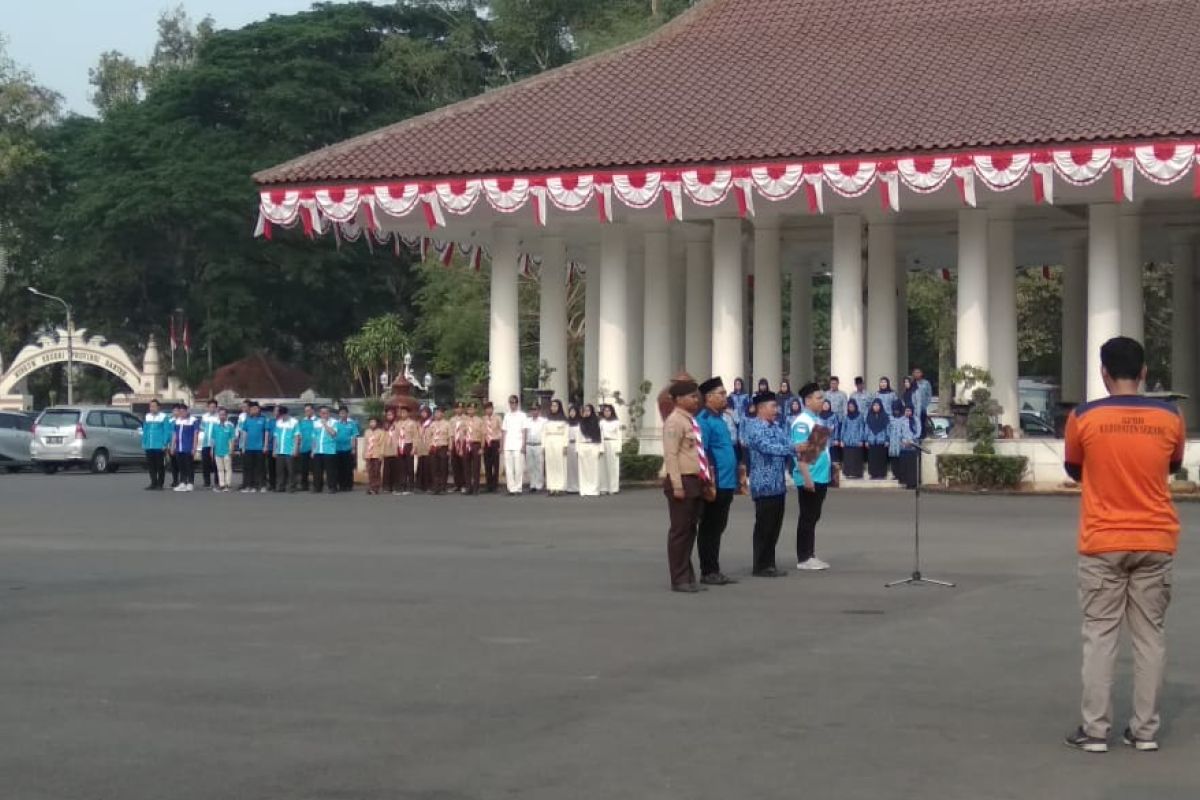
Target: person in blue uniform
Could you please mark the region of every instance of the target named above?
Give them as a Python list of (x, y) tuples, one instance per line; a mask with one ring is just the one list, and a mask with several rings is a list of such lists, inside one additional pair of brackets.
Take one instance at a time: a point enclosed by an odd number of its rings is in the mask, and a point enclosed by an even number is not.
[(778, 393), (776, 393), (777, 411), (777, 423), (782, 427), (786, 428), (790, 427), (787, 420), (788, 410), (790, 409), (793, 399), (798, 399), (791, 390), (790, 383), (786, 378), (780, 381)]
[(755, 506), (755, 520), (753, 532), (753, 576), (766, 578), (785, 577), (788, 573), (776, 568), (776, 549), (785, 513), (787, 492), (785, 477), (795, 456), (795, 449), (790, 440), (789, 433), (775, 424), (777, 411), (775, 395), (770, 392), (761, 392), (752, 399), (757, 415), (748, 419), (744, 427), (744, 445), (749, 463), (749, 484), (751, 496)]
[(699, 388), (704, 406), (696, 418), (701, 431), (701, 438), (714, 479), (715, 494), (704, 504), (698, 529), (697, 546), (701, 572), (701, 583), (709, 585), (725, 585), (737, 582), (721, 572), (719, 555), (722, 536), (727, 526), (730, 506), (739, 486), (738, 465), (734, 442), (726, 416), (727, 396), (721, 377), (714, 377), (702, 383)]
[(866, 418), (860, 411), (857, 401), (851, 397), (847, 404), (847, 413), (840, 426), (838, 436), (838, 444), (842, 449), (843, 474), (848, 478), (861, 479), (864, 474), (866, 434)]
[(889, 416), (884, 410), (881, 400), (875, 398), (866, 417), (866, 437), (868, 477), (872, 480), (882, 480), (886, 478), (889, 440), (888, 434)]
[(319, 494), (327, 487), (330, 494), (337, 494), (339, 485), (337, 467), (337, 445), (338, 425), (328, 406), (321, 406), (313, 426), (313, 473), (312, 492)]
[(918, 429), (910, 407), (905, 406), (903, 402), (898, 400), (893, 403), (892, 415), (888, 429), (888, 453), (891, 463), (894, 478), (907, 488), (915, 488), (917, 475), (916, 464), (917, 451), (914, 445), (918, 438)]
[[(799, 511), (796, 542), (797, 558), (797, 569), (803, 571), (821, 571), (829, 569), (830, 565), (816, 556), (815, 549), (816, 528), (822, 516), (823, 506), (832, 478), (832, 461), (828, 443), (810, 464), (798, 458), (793, 473), (793, 479), (798, 491)], [(791, 441), (794, 446), (806, 444), (817, 427), (823, 427), (819, 415), (824, 403), (824, 396), (818, 384), (810, 383), (801, 388), (800, 395), (806, 411), (791, 425)]]
[(243, 475), (241, 493), (266, 492), (264, 484), (268, 434), (267, 422), (261, 413), (261, 408), (257, 402), (249, 401), (247, 416), (241, 422), (239, 428), (239, 446), (242, 452), (242, 465)]
[(856, 403), (860, 414), (866, 415), (875, 397), (874, 393), (868, 390), (865, 385), (865, 379), (861, 376), (856, 376), (854, 380), (855, 390), (850, 394), (848, 401), (853, 399)]
[(219, 412), (217, 400), (210, 399), (206, 405), (206, 412), (201, 418), (201, 431), (200, 440), (202, 471), (204, 488), (212, 488), (212, 481), (216, 477), (219, 487), (219, 478), (212, 449), (212, 431), (219, 421)]
[(890, 378), (884, 376), (879, 379), (876, 397), (880, 402), (884, 411), (885, 415), (889, 414), (893, 404), (898, 398), (891, 385)]
[(299, 420), (289, 415), (287, 406), (279, 406), (273, 429), (273, 459), (276, 465), (274, 491), (294, 493), (297, 487), (297, 477), (295, 468), (296, 456), (300, 443)]
[(176, 404), (170, 448), (171, 455), (175, 458), (179, 473), (179, 481), (174, 490), (178, 492), (190, 492), (194, 490), (195, 455), (198, 449), (201, 425), (184, 404)]
[(211, 489), (215, 492), (229, 493), (232, 488), (232, 448), (236, 433), (236, 425), (229, 419), (227, 409), (221, 407), (218, 411), (218, 420), (211, 431), (209, 440), (215, 465), (217, 481)]
[(839, 419), (845, 415), (849, 397), (840, 388), (840, 380), (838, 376), (832, 376), (829, 381), (829, 390), (825, 394), (825, 400), (829, 402), (833, 413)]
[(298, 422), (297, 431), (300, 438), (298, 452), (296, 458), (297, 486), (300, 491), (308, 492), (310, 488), (310, 477), (312, 473), (313, 428), (317, 417), (312, 404), (305, 404), (303, 414)]
[(830, 453), (834, 464), (841, 464), (843, 450), (840, 444), (840, 433), (842, 417), (835, 413), (828, 398), (823, 401), (819, 417), (821, 424), (830, 431)]
[(353, 490), (356, 461), (356, 440), (361, 434), (358, 423), (350, 417), (348, 408), (342, 405), (338, 410), (336, 450), (337, 454), (338, 476), (338, 487), (340, 491), (348, 492)]
[(739, 377), (734, 380), (734, 387), (728, 398), (730, 408), (734, 413), (736, 422), (740, 425), (743, 419), (747, 417), (750, 400), (750, 394), (746, 391), (743, 379)]
[(164, 489), (166, 467), (165, 458), (172, 430), (172, 417), (163, 411), (157, 398), (149, 401), (149, 409), (142, 422), (142, 448), (145, 453), (150, 482), (145, 490), (160, 490)]

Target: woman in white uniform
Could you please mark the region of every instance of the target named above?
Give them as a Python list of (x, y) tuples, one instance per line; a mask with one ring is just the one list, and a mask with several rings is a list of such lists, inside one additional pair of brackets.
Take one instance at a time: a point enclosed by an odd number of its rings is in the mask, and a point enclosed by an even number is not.
[(542, 432), (542, 443), (545, 460), (547, 493), (551, 496), (559, 496), (565, 491), (567, 484), (567, 457), (569, 442), (569, 426), (560, 400), (556, 399), (551, 401), (549, 414)]
[(616, 494), (620, 487), (620, 477), (619, 460), (622, 443), (621, 428), (614, 406), (610, 404), (604, 404), (601, 408), (600, 430), (602, 437), (602, 463), (600, 485), (600, 494)]
[(567, 493), (579, 493), (579, 480), (577, 451), (579, 439), (579, 430), (580, 418), (578, 406), (570, 405), (567, 415), (568, 429), (568, 444), (566, 489)]
[(578, 430), (577, 453), (579, 480), (579, 493), (581, 497), (598, 496), (600, 492), (599, 477), (603, 447), (599, 416), (598, 416), (593, 405), (589, 404), (582, 409)]

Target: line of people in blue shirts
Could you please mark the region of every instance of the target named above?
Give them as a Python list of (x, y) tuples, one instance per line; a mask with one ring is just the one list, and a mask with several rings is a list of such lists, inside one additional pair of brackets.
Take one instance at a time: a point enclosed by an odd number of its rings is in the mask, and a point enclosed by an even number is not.
[(345, 492), (353, 489), (359, 426), (343, 405), (334, 417), (331, 407), (305, 404), (302, 417), (293, 417), (285, 405), (270, 409), (268, 414), (255, 400), (245, 400), (235, 422), (215, 400), (208, 402), (205, 414), (196, 417), (185, 404), (175, 404), (168, 415), (157, 400), (152, 400), (143, 421), (142, 440), (151, 481), (146, 490), (164, 490), (168, 463), (172, 476), (171, 489), (187, 493), (195, 489), (196, 460), (200, 461), (203, 487), (214, 491), (233, 492), (233, 455), (240, 454), (242, 465), (241, 493), (314, 491)]

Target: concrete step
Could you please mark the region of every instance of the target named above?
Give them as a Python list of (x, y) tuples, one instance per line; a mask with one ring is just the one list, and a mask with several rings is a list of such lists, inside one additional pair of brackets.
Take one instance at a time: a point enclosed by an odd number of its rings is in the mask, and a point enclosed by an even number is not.
[(881, 480), (859, 479), (847, 478), (843, 476), (840, 485), (840, 489), (859, 491), (902, 491), (904, 487), (896, 481), (892, 479)]

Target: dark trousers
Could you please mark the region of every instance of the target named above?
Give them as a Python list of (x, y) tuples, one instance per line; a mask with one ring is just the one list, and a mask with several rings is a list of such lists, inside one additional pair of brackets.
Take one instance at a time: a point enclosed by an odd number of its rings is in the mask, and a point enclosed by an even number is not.
[(432, 447), (428, 458), (432, 492), (436, 494), (444, 494), (447, 488), (449, 465), (449, 452), (447, 447)]
[(178, 485), (180, 481), (179, 465), (178, 456), (176, 453), (170, 453), (169, 456), (170, 466), (172, 477), (172, 488)]
[(263, 451), (248, 451), (243, 451), (242, 462), (243, 479), (242, 484), (242, 489), (263, 489), (263, 475), (265, 455)]
[(864, 476), (865, 453), (865, 449), (859, 445), (852, 447), (846, 447), (843, 454), (843, 472), (846, 477), (860, 479)]
[(421, 492), (430, 492), (432, 487), (431, 470), (431, 458), (428, 454), (416, 457), (416, 489)]
[(382, 458), (380, 488), (384, 493), (400, 491), (399, 465), (400, 459), (395, 456)]
[(276, 482), (277, 476), (277, 458), (272, 454), (265, 454), (264, 461), (266, 472), (266, 478), (265, 487), (272, 491), (277, 491), (277, 486)]
[(721, 538), (727, 526), (730, 507), (735, 493), (732, 489), (728, 490), (718, 489), (715, 500), (704, 504), (698, 530), (697, 545), (701, 575), (712, 575), (721, 573), (719, 561)]
[(459, 491), (466, 489), (466, 465), (469, 455), (469, 446), (463, 450), (456, 446), (450, 456), (450, 465), (453, 474), (454, 490)]
[(354, 482), (355, 458), (353, 451), (341, 451), (336, 454), (337, 468), (338, 487), (340, 491), (352, 491)]
[(776, 567), (775, 557), (777, 544), (780, 536), (786, 507), (786, 494), (759, 498), (754, 501), (756, 513), (753, 534), (753, 569), (755, 573)]
[(415, 488), (415, 466), (412, 445), (407, 445), (401, 450), (401, 454), (398, 460), (398, 471), (399, 491), (404, 492), (412, 492)]
[(179, 482), (186, 485), (191, 485), (194, 481), (194, 454), (190, 452), (182, 452), (174, 454), (179, 474)]
[(486, 477), (486, 488), (489, 493), (495, 493), (498, 489), (501, 447), (499, 441), (488, 441), (483, 448), (483, 464)]
[(156, 488), (163, 488), (165, 481), (165, 452), (161, 449), (156, 449), (152, 450), (144, 450), (150, 479), (150, 486)]
[(206, 488), (211, 487), (214, 481), (219, 485), (219, 477), (217, 474), (216, 464), (211, 447), (206, 447), (201, 450), (202, 473), (203, 481)]
[(815, 537), (816, 527), (821, 518), (823, 506), (829, 485), (817, 483), (813, 491), (809, 491), (802, 487), (798, 488), (800, 514), (797, 526), (797, 560), (799, 564), (815, 556)]
[(481, 476), (482, 443), (472, 442), (468, 451), (465, 466), (468, 493), (473, 494), (478, 494), (480, 488)]
[(888, 449), (886, 445), (873, 445), (868, 448), (867, 457), (868, 475), (873, 480), (878, 480), (885, 479), (887, 475), (888, 459)]
[(296, 481), (299, 488), (303, 491), (308, 491), (310, 487), (310, 477), (312, 470), (313, 462), (312, 455), (309, 451), (298, 455), (295, 462), (296, 470)]
[(275, 474), (274, 490), (278, 492), (294, 491), (296, 483), (296, 474), (295, 470), (296, 458), (288, 455), (278, 455), (274, 456)]
[(321, 493), (328, 485), (328, 490), (332, 493), (338, 492), (337, 457), (333, 454), (318, 454), (314, 453), (312, 461), (312, 492)]
[(681, 500), (675, 498), (670, 479), (664, 479), (664, 493), (667, 499), (670, 524), (668, 539), (668, 561), (672, 587), (696, 583), (691, 555), (698, 531), (698, 525), (704, 505), (702, 482), (697, 475), (684, 475), (682, 479), (685, 498)]

